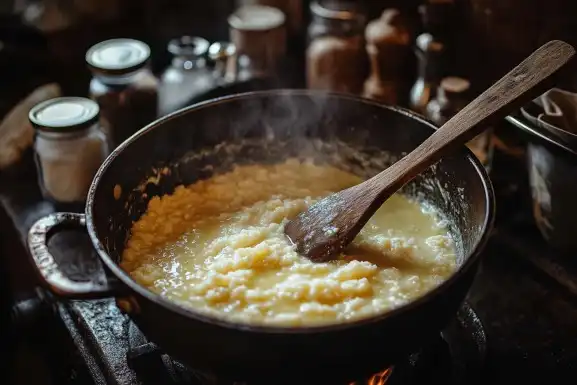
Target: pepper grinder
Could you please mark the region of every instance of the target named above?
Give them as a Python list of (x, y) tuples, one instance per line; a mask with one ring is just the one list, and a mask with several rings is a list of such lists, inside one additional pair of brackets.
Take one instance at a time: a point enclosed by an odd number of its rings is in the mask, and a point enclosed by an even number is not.
[(439, 41), (435, 40), (431, 34), (427, 33), (423, 33), (417, 37), (415, 53), (419, 63), (418, 77), (410, 92), (410, 99), (409, 103), (411, 109), (418, 113), (425, 114), (427, 105), (434, 95), (440, 80), (441, 63), (442, 55), (444, 52), (444, 45)]
[(403, 89), (403, 69), (406, 64), (410, 50), (411, 35), (398, 9), (386, 9), (379, 18), (372, 21), (368, 24), (365, 30), (366, 49), (370, 60), (370, 74), (364, 84), (363, 96), (389, 104), (398, 104)]

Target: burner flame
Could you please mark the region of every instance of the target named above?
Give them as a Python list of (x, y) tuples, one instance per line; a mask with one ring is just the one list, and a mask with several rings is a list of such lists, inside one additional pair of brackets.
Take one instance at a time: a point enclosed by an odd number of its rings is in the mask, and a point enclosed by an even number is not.
[[(393, 371), (393, 370), (392, 366), (370, 377), (366, 383), (366, 385), (385, 385), (390, 377)], [(357, 382), (353, 382), (348, 385), (361, 385), (361, 383)]]

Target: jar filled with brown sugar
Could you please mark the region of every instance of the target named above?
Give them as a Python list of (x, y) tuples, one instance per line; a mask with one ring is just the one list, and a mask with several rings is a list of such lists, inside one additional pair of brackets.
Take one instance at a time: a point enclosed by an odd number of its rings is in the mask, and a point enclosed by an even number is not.
[(89, 90), (90, 97), (100, 105), (101, 116), (110, 128), (113, 143), (116, 147), (137, 131), (156, 119), (158, 111), (158, 81), (148, 67), (150, 52), (148, 45), (140, 41), (131, 39), (112, 39), (96, 44), (86, 52), (86, 61), (93, 75)]
[(360, 94), (363, 88), (363, 84), (368, 73), (368, 62), (365, 49), (364, 32), (366, 17), (356, 1), (324, 1), (311, 1), (310, 8), (312, 19), (308, 29), (308, 46), (306, 56), (306, 67), (307, 87), (311, 89), (318, 89), (356, 94)]

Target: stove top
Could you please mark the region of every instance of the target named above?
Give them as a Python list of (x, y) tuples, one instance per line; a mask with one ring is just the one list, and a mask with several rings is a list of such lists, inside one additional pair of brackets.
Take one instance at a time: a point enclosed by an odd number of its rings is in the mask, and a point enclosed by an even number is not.
[[(574, 384), (577, 372), (577, 262), (558, 255), (547, 246), (532, 223), (529, 193), (510, 183), (512, 191), (498, 192), (497, 227), (485, 250), (478, 276), (465, 303), (454, 321), (434, 342), (377, 376), (358, 380), (358, 384), (397, 384), (475, 384), (508, 385), (512, 383), (535, 384)], [(99, 385), (166, 384), (233, 385), (223, 379), (196, 372), (174, 361), (146, 338), (116, 306), (113, 300), (54, 302), (59, 316), (75, 344), (84, 370), (88, 371), (94, 383)], [(34, 191), (36, 180), (31, 177), (27, 182), (22, 179), (11, 181), (13, 188), (3, 192), (4, 182), (0, 183), (0, 199), (23, 239), (33, 221), (55, 210)], [(79, 270), (67, 273), (83, 276), (93, 274), (99, 263), (86, 233), (70, 231), (58, 234), (51, 241), (55, 258), (71, 258), (78, 261)], [(507, 158), (505, 168), (494, 164), (494, 169), (511, 170), (503, 179), (509, 181), (524, 173), (524, 169), (515, 169)], [(493, 174), (494, 186), (505, 185)]]
[[(173, 384), (194, 385), (240, 385), (240, 383), (219, 378), (214, 375), (198, 372), (174, 360), (153, 343), (147, 340), (134, 323), (118, 311), (112, 300), (78, 301), (73, 303), (60, 305), (59, 311), (89, 369), (96, 383), (155, 385)], [(487, 337), (481, 321), (469, 303), (464, 303), (453, 322), (426, 346), (389, 368), (385, 368), (379, 373), (352, 383), (360, 385), (433, 384), (455, 385), (480, 383), (483, 373), (487, 349)]]
[[(482, 325), (477, 315), (468, 304), (464, 304), (456, 318), (447, 329), (428, 345), (391, 367), (387, 368), (376, 374), (352, 383), (370, 385), (393, 384), (474, 384), (482, 373), (486, 350), (486, 336)], [(130, 348), (127, 357), (128, 364), (143, 385), (148, 384), (196, 384), (203, 385), (238, 384), (231, 381), (227, 382), (214, 376), (189, 369), (162, 352), (154, 343), (148, 341), (133, 323), (129, 323), (128, 330)], [(269, 382), (274, 384), (274, 379)]]

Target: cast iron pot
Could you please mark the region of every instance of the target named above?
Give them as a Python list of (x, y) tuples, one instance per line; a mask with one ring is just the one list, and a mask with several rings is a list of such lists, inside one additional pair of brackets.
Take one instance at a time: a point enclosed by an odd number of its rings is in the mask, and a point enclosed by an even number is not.
[[(229, 169), (236, 163), (276, 162), (292, 156), (310, 157), (368, 175), (376, 173), (400, 156), (414, 148), (433, 132), (434, 126), (413, 113), (356, 97), (301, 90), (276, 90), (235, 95), (198, 104), (169, 115), (144, 128), (120, 145), (105, 161), (95, 176), (88, 195), (85, 214), (57, 213), (39, 220), (30, 231), (28, 244), (36, 266), (51, 290), (65, 298), (88, 298), (115, 296), (119, 305), (148, 337), (170, 355), (194, 368), (238, 380), (284, 383), (312, 381), (318, 384), (356, 378), (381, 370), (400, 357), (412, 352), (438, 334), (455, 315), (472, 283), (479, 261), (479, 256), (493, 223), (494, 199), (491, 183), (482, 165), (465, 147), (428, 170), (406, 187), (407, 193), (419, 194), (436, 206), (446, 215), (458, 245), (459, 270), (439, 287), (417, 300), (397, 310), (365, 320), (325, 327), (293, 328), (250, 326), (213, 318), (180, 307), (142, 287), (120, 268), (118, 263), (132, 225), (144, 212), (151, 197), (172, 192), (177, 185), (191, 183)], [(47, 249), (46, 243), (51, 234), (66, 226), (85, 227), (107, 271), (106, 278), (92, 282), (75, 282), (65, 276)]]

